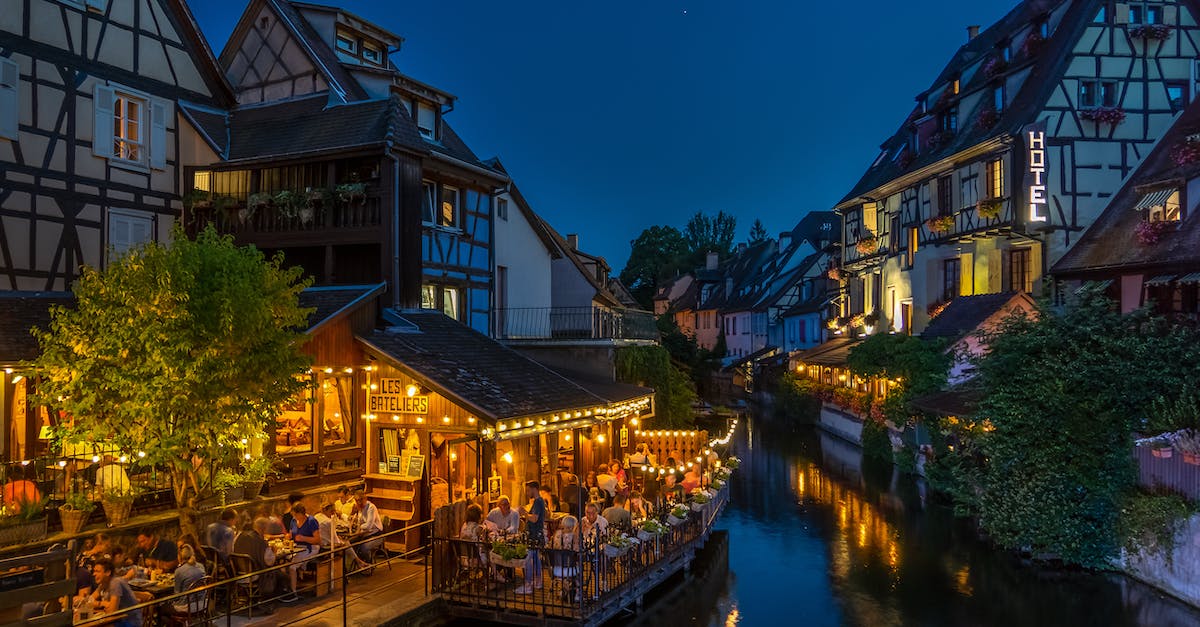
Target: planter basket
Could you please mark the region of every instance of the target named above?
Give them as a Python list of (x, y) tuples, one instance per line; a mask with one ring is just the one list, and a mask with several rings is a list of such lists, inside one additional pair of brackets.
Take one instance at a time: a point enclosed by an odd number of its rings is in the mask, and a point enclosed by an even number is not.
[(611, 559), (619, 557), (629, 551), (629, 547), (623, 547), (619, 548), (608, 544), (604, 545), (604, 554)]
[(91, 513), (91, 510), (85, 511), (73, 509), (61, 508), (59, 510), (60, 519), (62, 523), (63, 531), (68, 534), (79, 534), (86, 525)]
[(701, 503), (693, 502), (691, 505), (691, 509), (695, 512), (701, 512), (707, 507), (707, 503)]
[(639, 530), (637, 533), (637, 537), (639, 541), (648, 542), (654, 541), (661, 535), (643, 530)]
[(123, 524), (128, 520), (133, 504), (132, 500), (124, 500), (116, 501), (104, 499), (102, 504), (108, 527), (112, 527)]
[(1182, 455), (1184, 463), (1192, 465), (1200, 466), (1200, 454), (1195, 453), (1184, 452)]
[(264, 481), (245, 481), (243, 484), (243, 499), (248, 501), (253, 500), (259, 495), (264, 485)]
[(524, 569), (528, 558), (507, 560), (503, 558), (498, 554), (494, 552), (489, 552), (489, 559), (490, 563), (498, 567), (519, 568)]
[(686, 521), (685, 517), (684, 519), (678, 518), (673, 515), (668, 515), (668, 523), (673, 526), (677, 526), (682, 524)]
[(0, 527), (0, 545), (8, 545), (23, 544), (40, 541), (47, 536), (47, 521), (44, 517), (39, 519), (14, 525)]

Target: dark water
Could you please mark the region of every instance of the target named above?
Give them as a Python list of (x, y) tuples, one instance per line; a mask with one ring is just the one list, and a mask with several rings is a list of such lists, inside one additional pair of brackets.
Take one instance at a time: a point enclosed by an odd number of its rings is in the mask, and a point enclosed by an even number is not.
[(1028, 566), (979, 542), (946, 508), (926, 502), (923, 484), (892, 474), (889, 468), (869, 469), (864, 478), (858, 448), (817, 432), (780, 433), (755, 420), (743, 421), (735, 438), (734, 451), (744, 462), (731, 483), (731, 502), (718, 528), (728, 531), (728, 570), (722, 558), (706, 579), (688, 583), (686, 592), (656, 607), (654, 624), (852, 626), (1114, 626), (1179, 627), (1200, 625), (1200, 613), (1137, 582), (1113, 575), (1052, 573)]

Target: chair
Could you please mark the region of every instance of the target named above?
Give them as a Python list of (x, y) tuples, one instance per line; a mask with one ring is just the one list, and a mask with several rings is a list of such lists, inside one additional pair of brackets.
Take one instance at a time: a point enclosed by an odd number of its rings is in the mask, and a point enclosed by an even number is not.
[[(390, 571), (392, 567), (390, 560), (391, 556), (385, 546), (386, 542), (381, 537), (376, 545), (372, 547), (368, 555), (368, 560), (372, 565), (372, 572), (378, 556), (382, 557)], [(390, 520), (389, 516), (383, 516), (381, 520), (383, 529), (385, 533), (389, 530)]]
[(217, 581), (228, 577), (228, 566), (222, 558), (216, 548), (212, 546), (201, 544), (200, 550), (204, 558), (206, 568), (206, 572), (210, 573)]
[(580, 556), (578, 552), (567, 549), (549, 549), (545, 551), (548, 558), (551, 574), (551, 591), (557, 591), (565, 602), (571, 602), (578, 591), (577, 583), (580, 572)]
[(477, 582), (485, 584), (487, 580), (487, 568), (482, 556), (480, 548), (474, 543), (463, 540), (451, 540), (457, 567), (454, 577), (454, 586), (456, 587), (464, 585), (468, 587)]
[[(189, 627), (193, 625), (206, 624), (211, 621), (211, 609), (213, 601), (213, 588), (183, 597), (185, 608), (184, 612), (173, 611), (166, 614), (162, 617), (165, 624), (170, 626), (179, 625), (183, 627)], [(209, 585), (214, 581), (206, 575), (189, 586), (188, 591)]]
[[(261, 600), (262, 593), (260, 585), (260, 576), (254, 576), (243, 579), (239, 579), (235, 584), (236, 595), (245, 599), (248, 618), (253, 618), (253, 609), (256, 599)], [(229, 556), (233, 577), (239, 577), (255, 571), (253, 560), (249, 555), (234, 553)]]

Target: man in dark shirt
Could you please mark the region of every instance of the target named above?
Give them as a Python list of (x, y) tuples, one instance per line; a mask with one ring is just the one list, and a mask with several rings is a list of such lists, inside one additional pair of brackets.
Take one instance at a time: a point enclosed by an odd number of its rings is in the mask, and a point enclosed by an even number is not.
[(173, 572), (178, 564), (177, 559), (177, 545), (173, 542), (164, 542), (155, 532), (144, 530), (137, 535), (137, 543), (145, 562), (145, 567), (158, 569), (167, 572)]
[[(249, 556), (253, 571), (257, 571), (265, 569), (275, 564), (275, 555), (262, 533), (262, 529), (246, 524), (234, 539), (232, 553)], [(259, 576), (259, 582), (260, 596), (267, 598), (274, 597), (284, 576), (282, 569)], [(262, 519), (261, 527), (265, 527), (266, 520)]]
[(626, 507), (627, 498), (621, 494), (617, 494), (614, 498), (614, 505), (604, 510), (601, 515), (608, 521), (610, 529), (616, 529), (624, 532), (628, 532), (632, 530), (632, 519), (630, 511)]
[(220, 519), (207, 526), (206, 533), (207, 545), (213, 547), (223, 563), (227, 563), (228, 557), (231, 551), (235, 533), (234, 528), (237, 517), (237, 513), (232, 509), (225, 509), (221, 514)]
[(544, 545), (544, 532), (547, 509), (546, 503), (540, 495), (539, 481), (529, 481), (525, 484), (527, 498), (532, 501), (529, 510), (521, 515), (526, 524), (526, 534), (531, 545), (527, 560), (525, 585), (516, 590), (516, 594), (531, 594), (533, 590), (542, 589), (543, 585), (540, 563), (538, 552), (535, 548)]

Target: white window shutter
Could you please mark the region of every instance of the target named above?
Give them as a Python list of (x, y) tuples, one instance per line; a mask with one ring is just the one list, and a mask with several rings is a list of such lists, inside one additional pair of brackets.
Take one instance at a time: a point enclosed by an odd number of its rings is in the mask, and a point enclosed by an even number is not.
[(132, 221), (126, 216), (121, 214), (109, 213), (108, 244), (107, 248), (110, 250), (110, 254), (114, 257), (122, 255), (129, 249), (132, 240), (131, 235), (131, 225)]
[(1129, 4), (1125, 3), (1117, 3), (1114, 10), (1113, 23), (1118, 24), (1127, 24), (1129, 21)]
[(129, 233), (130, 247), (139, 246), (153, 240), (151, 230), (152, 224), (152, 220), (145, 218), (140, 219), (134, 219), (130, 221)]
[(0, 58), (0, 137), (14, 140), (18, 139), (19, 121), (19, 89), (20, 81), (18, 64), (13, 60)]
[(1163, 6), (1163, 23), (1169, 25), (1173, 25), (1177, 23), (1177, 15), (1178, 7), (1172, 4), (1167, 4)]
[(168, 112), (173, 103), (166, 101), (155, 99), (150, 102), (151, 112), (151, 127), (149, 151), (150, 164), (153, 169), (166, 169), (166, 131)]
[(97, 84), (95, 88), (93, 100), (94, 115), (93, 142), (93, 151), (96, 156), (108, 159), (114, 157), (113, 129), (114, 125), (114, 114), (113, 110), (115, 94), (113, 89), (105, 85)]

